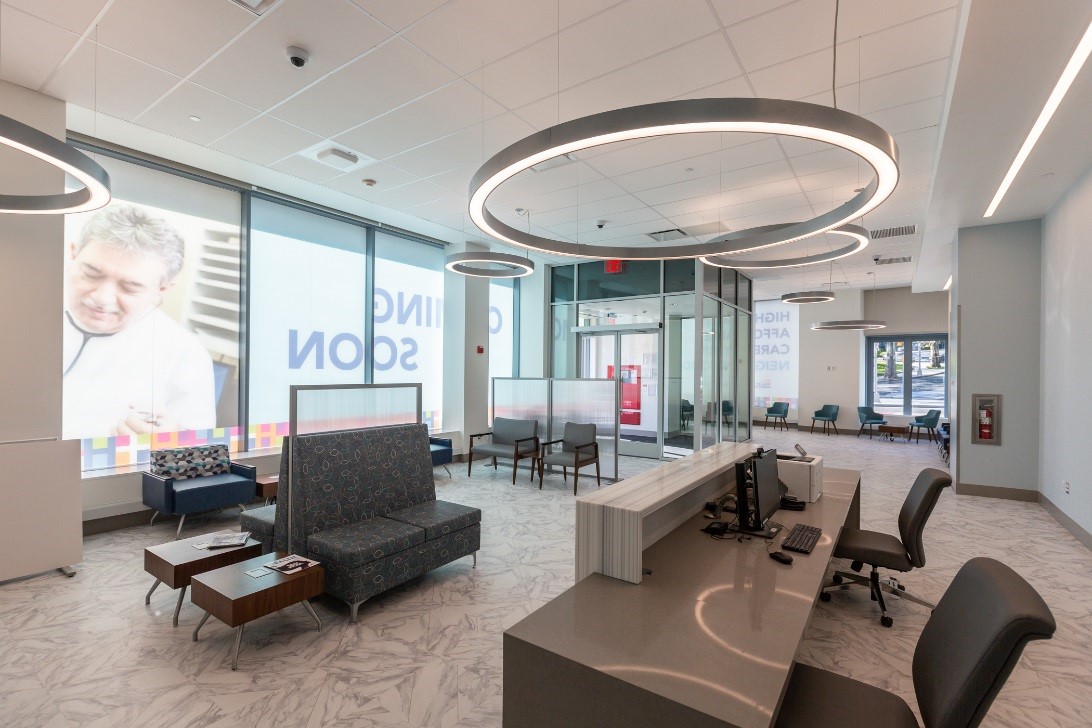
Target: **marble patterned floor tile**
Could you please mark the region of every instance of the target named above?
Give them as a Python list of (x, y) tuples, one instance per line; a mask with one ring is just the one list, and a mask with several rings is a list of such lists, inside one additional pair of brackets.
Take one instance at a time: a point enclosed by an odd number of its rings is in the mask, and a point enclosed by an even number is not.
[[(547, 475), (541, 491), (523, 469), (513, 486), (510, 470), (477, 467), (468, 479), (465, 468), (453, 467), (451, 477), (437, 468), (437, 497), (483, 509), (481, 548), (476, 569), (467, 557), (365, 602), (357, 625), (349, 625), (347, 605), (328, 597), (312, 602), (324, 625), (320, 633), (299, 606), (248, 625), (236, 673), (230, 670), (231, 630), (211, 618), (194, 644), (189, 636), (202, 611), (185, 599), (178, 629), (170, 626), (177, 594), (160, 586), (148, 607), (142, 602), (152, 578), (143, 571), (143, 547), (174, 539), (175, 520), (85, 538), (83, 562), (71, 580), (55, 572), (0, 585), (0, 724), (18, 726), (211, 726), (219, 728), (286, 726), (499, 726), (502, 718), (503, 631), (573, 584), (575, 500), (560, 475)], [(1037, 504), (960, 496), (945, 491), (925, 531), (926, 567), (900, 577), (908, 589), (929, 600), (938, 600), (963, 562), (979, 554), (1005, 561), (1038, 588), (1059, 621), (1055, 639), (1031, 643), (982, 725), (986, 728), (1088, 725), (1092, 702), (1092, 556)], [(849, 590), (816, 605), (798, 659), (894, 691), (917, 710), (910, 667), (914, 648), (929, 610), (894, 599), (888, 603), (895, 626), (884, 629), (866, 590)], [(934, 446), (757, 429), (755, 443), (785, 451), (798, 441), (832, 466), (862, 469), (862, 525), (896, 535), (898, 511), (913, 479), (923, 467), (944, 467)], [(187, 519), (184, 537), (238, 528), (237, 509)], [(620, 457), (620, 473), (631, 476), (659, 463)]]

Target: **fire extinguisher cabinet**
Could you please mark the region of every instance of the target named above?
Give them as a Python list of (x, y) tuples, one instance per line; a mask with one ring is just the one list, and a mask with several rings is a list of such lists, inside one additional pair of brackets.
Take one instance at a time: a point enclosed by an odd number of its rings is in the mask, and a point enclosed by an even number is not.
[(1001, 394), (973, 394), (972, 399), (972, 406), (971, 411), (973, 419), (971, 444), (1001, 445)]

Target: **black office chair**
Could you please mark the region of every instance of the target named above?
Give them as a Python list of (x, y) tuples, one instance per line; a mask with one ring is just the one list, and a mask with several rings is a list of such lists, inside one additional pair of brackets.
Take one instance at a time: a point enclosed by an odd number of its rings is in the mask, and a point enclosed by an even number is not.
[[(1035, 639), (1050, 639), (1057, 624), (1046, 604), (1032, 586), (1006, 565), (986, 557), (969, 560), (958, 572), (921, 633), (913, 656), (912, 671), (915, 693), (925, 728), (974, 728), (979, 725), (1019, 659), (1026, 643)], [(918, 728), (917, 720), (905, 701), (891, 692), (814, 667), (796, 663), (775, 724), (777, 728), (841, 728), (850, 723), (856, 728)]]
[(926, 468), (919, 474), (905, 500), (899, 515), (898, 522), (901, 539), (886, 533), (849, 528), (843, 529), (833, 556), (852, 560), (852, 571), (859, 572), (866, 563), (872, 567), (868, 578), (856, 573), (835, 571), (832, 584), (824, 586), (820, 597), (822, 601), (830, 601), (830, 589), (846, 589), (856, 586), (869, 586), (873, 600), (878, 602), (881, 612), (881, 625), (889, 628), (894, 621), (887, 615), (883, 591), (932, 609), (934, 605), (908, 592), (894, 577), (881, 582), (878, 571), (880, 567), (901, 572), (923, 567), (925, 563), (922, 535), (927, 521), (939, 497), (941, 490), (952, 483), (950, 474), (933, 468)]

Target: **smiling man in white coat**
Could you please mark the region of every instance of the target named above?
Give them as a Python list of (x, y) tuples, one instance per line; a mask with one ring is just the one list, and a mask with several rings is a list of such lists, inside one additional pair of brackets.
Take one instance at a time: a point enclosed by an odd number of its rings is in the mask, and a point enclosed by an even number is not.
[(180, 234), (162, 219), (133, 205), (114, 205), (94, 215), (83, 228), (79, 240), (69, 244), (66, 272), (63, 350), (64, 392), (63, 432), (66, 439), (215, 428), (215, 390), (211, 357), (195, 336), (158, 309), (166, 291), (173, 286), (184, 264), (185, 244)]

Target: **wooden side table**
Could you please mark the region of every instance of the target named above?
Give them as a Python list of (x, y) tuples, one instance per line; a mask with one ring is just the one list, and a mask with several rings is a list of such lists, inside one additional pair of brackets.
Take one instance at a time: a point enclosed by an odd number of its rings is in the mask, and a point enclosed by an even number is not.
[(880, 439), (895, 442), (895, 435), (903, 436), (907, 436), (907, 442), (909, 438), (909, 428), (905, 426), (879, 425), (875, 430), (880, 433)]
[(214, 616), (223, 623), (236, 629), (232, 655), (232, 670), (236, 670), (244, 625), (248, 622), (301, 602), (321, 630), (321, 621), (307, 600), (324, 592), (324, 570), (321, 565), (314, 565), (293, 574), (285, 574), (272, 570), (257, 579), (244, 573), (289, 555), (283, 551), (254, 558), (201, 574), (192, 579), (192, 602), (206, 611), (193, 632), (193, 641), (197, 642), (199, 631), (210, 616)]
[(276, 499), (279, 481), (279, 474), (272, 474), (270, 475), (264, 475), (256, 477), (256, 496), (265, 499), (265, 504), (269, 505)]
[(185, 594), (193, 576), (261, 555), (261, 543), (254, 539), (248, 539), (246, 545), (242, 546), (211, 550), (195, 549), (194, 544), (210, 541), (215, 534), (206, 534), (146, 548), (144, 554), (144, 569), (156, 579), (146, 596), (145, 604), (149, 604), (152, 593), (162, 582), (172, 589), (180, 589), (173, 619), (173, 626), (178, 627), (178, 618)]

